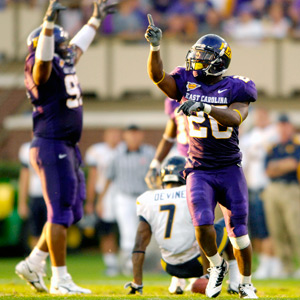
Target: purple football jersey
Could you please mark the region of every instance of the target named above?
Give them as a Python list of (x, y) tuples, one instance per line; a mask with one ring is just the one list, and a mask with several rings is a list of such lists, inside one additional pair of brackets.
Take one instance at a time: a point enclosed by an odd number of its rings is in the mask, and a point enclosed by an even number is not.
[(81, 90), (75, 70), (74, 64), (69, 64), (55, 55), (52, 62), (52, 71), (50, 77), (46, 83), (39, 86), (35, 85), (32, 76), (32, 71), (35, 59), (35, 53), (31, 53), (26, 59), (25, 66), (25, 84), (27, 92), (33, 106), (33, 131), (35, 136), (50, 139), (65, 140), (75, 144), (79, 141), (82, 130), (82, 97)]
[(170, 98), (166, 98), (165, 101), (165, 113), (175, 122), (177, 129), (176, 137), (177, 141), (177, 150), (180, 155), (187, 157), (189, 145), (189, 140), (188, 133), (186, 129), (185, 122), (184, 114), (182, 112), (178, 113), (177, 114), (177, 110), (180, 104), (176, 101)]
[[(241, 160), (241, 153), (239, 148), (238, 131), (238, 127), (225, 127), (221, 125), (211, 116), (202, 112), (198, 112), (191, 116), (186, 118), (187, 128), (189, 128), (190, 144), (188, 161), (186, 167), (189, 168), (216, 168), (240, 162)], [(183, 102), (189, 100), (205, 103), (225, 109), (235, 102), (256, 102), (257, 92), (254, 82), (247, 77), (237, 76), (229, 76), (225, 77), (220, 81), (212, 85), (207, 85), (193, 76), (193, 71), (186, 71), (184, 67), (178, 67), (171, 73), (176, 82), (179, 93), (177, 101)]]

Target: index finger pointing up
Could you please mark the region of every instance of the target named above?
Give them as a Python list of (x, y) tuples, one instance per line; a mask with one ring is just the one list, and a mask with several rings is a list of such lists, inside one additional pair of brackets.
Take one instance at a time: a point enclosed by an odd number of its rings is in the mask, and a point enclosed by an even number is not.
[(153, 20), (152, 15), (151, 14), (147, 14), (148, 21), (150, 26), (155, 26)]

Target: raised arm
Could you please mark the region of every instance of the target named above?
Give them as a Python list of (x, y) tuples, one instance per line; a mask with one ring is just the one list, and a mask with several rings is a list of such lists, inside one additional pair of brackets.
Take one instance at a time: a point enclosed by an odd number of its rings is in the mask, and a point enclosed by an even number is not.
[(61, 5), (57, 0), (50, 0), (49, 6), (47, 10), (45, 15), (41, 33), (40, 33), (37, 45), (35, 59), (35, 63), (33, 69), (33, 79), (35, 84), (39, 85), (43, 84), (47, 82), (51, 74), (52, 68), (52, 62), (54, 54), (54, 37), (53, 32), (55, 21), (60, 10), (65, 10), (66, 8)]
[(176, 140), (177, 129), (177, 125), (173, 119), (169, 119), (165, 128), (164, 134), (163, 134), (162, 138), (159, 143), (156, 151), (155, 156), (150, 165), (147, 173), (145, 179), (146, 185), (147, 183), (148, 188), (153, 189), (161, 188), (161, 184), (159, 175), (160, 173), (161, 162), (163, 161), (170, 151), (173, 145)]
[(70, 42), (70, 45), (75, 45), (76, 53), (76, 58), (75, 63), (77, 63), (82, 55), (88, 48), (94, 39), (97, 31), (107, 14), (115, 13), (117, 9), (118, 3), (114, 3), (109, 5), (107, 4), (107, 0), (98, 0), (93, 2), (93, 12), (91, 17), (86, 24), (82, 28), (74, 37)]
[(148, 14), (149, 25), (146, 31), (145, 36), (146, 40), (150, 43), (150, 52), (148, 58), (147, 68), (149, 76), (156, 85), (170, 98), (177, 99), (178, 93), (176, 83), (174, 79), (170, 74), (166, 73), (163, 67), (163, 63), (160, 54), (160, 42), (162, 37), (162, 33), (161, 29), (155, 26), (151, 14)]

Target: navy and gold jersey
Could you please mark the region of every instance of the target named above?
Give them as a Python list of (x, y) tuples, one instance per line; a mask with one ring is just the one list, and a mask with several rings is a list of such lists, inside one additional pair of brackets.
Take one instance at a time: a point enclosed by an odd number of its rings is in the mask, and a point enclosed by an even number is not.
[[(295, 137), (286, 143), (282, 144), (282, 143), (277, 144), (272, 148), (269, 151), (266, 158), (265, 165), (267, 166), (270, 161), (273, 160), (278, 160), (288, 158), (293, 158), (299, 162), (300, 165), (300, 141), (299, 137)], [(280, 181), (284, 181), (288, 183), (294, 183), (298, 182), (297, 173), (297, 171), (292, 171), (281, 176), (270, 178), (273, 182)]]

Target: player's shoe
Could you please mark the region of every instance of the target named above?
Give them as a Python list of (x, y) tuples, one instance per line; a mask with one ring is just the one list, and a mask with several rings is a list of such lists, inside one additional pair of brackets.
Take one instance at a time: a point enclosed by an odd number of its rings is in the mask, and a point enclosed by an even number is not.
[(229, 267), (228, 263), (223, 259), (221, 265), (219, 266), (212, 267), (208, 269), (209, 273), (209, 281), (206, 288), (205, 292), (207, 297), (212, 298), (216, 297), (220, 294), (222, 287), (222, 283), (225, 276), (228, 273)]
[(58, 294), (62, 295), (69, 294), (91, 294), (91, 290), (83, 288), (78, 286), (74, 283), (70, 274), (66, 274), (64, 278), (58, 279), (52, 277), (51, 280), (50, 294)]
[(171, 282), (171, 283), (168, 289), (171, 294), (183, 294), (184, 289), (186, 284), (185, 279), (180, 278), (173, 276)]
[(27, 258), (23, 260), (16, 265), (15, 270), (16, 274), (21, 278), (27, 281), (28, 284), (34, 289), (39, 292), (48, 292), (48, 289), (45, 284), (43, 279), (46, 275), (44, 270), (45, 268), (45, 262), (44, 262), (40, 265), (31, 264)]
[(256, 290), (253, 284), (240, 284), (239, 287), (239, 296), (240, 298), (251, 299), (256, 299), (259, 297), (256, 294)]
[(230, 294), (239, 294), (239, 282), (237, 281), (227, 281), (228, 285), (227, 292)]

